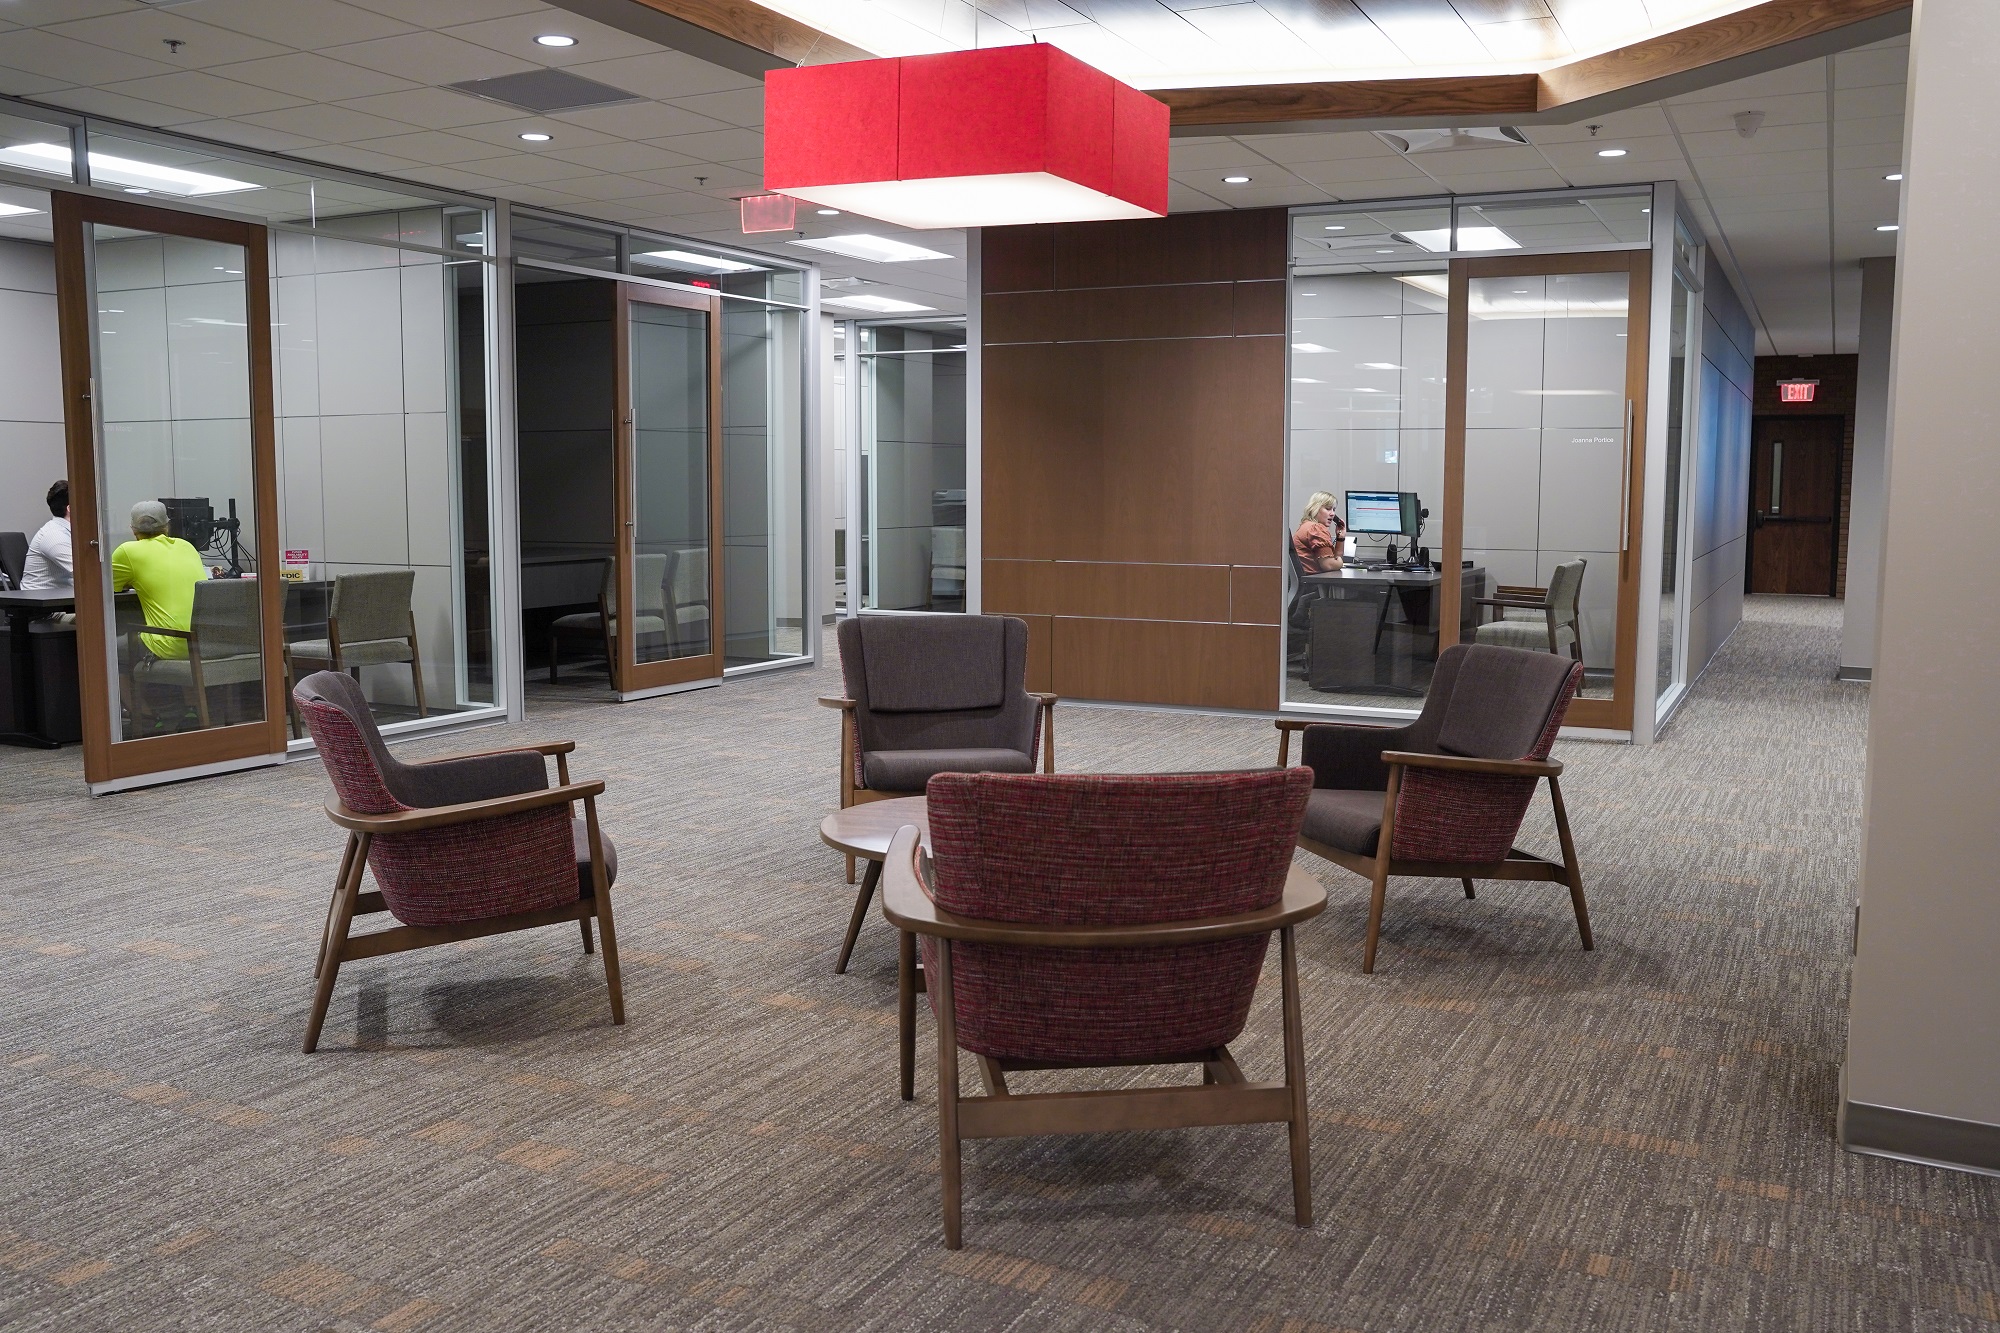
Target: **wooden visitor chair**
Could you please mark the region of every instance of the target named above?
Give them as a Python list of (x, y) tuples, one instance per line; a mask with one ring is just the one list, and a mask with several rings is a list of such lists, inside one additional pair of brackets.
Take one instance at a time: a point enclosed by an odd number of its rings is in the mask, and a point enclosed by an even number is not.
[[(1449, 647), (1440, 658), (1423, 710), (1413, 723), (1396, 729), (1279, 719), (1279, 767), (1287, 765), (1291, 732), (1301, 732), (1301, 762), (1314, 772), (1298, 845), (1372, 882), (1362, 972), (1372, 974), (1390, 876), (1459, 878), (1470, 900), (1476, 879), (1548, 881), (1568, 886), (1584, 950), (1593, 948), (1583, 883), (1558, 779), (1564, 765), (1547, 757), (1585, 669), (1580, 662), (1542, 652), (1464, 644)], [(1562, 858), (1559, 863), (1512, 846), (1539, 781), (1548, 781)]]
[[(406, 664), (410, 667), (418, 717), (427, 716), (424, 678), (413, 608), (415, 570), (409, 568), (335, 575), (325, 639), (301, 640), (288, 644), (285, 648), (287, 681), (296, 681), (299, 672), (328, 671), (349, 673), (358, 681), (361, 666)], [(299, 721), (295, 712), (292, 729), (296, 737)]]
[(1474, 606), (1494, 608), (1500, 618), (1476, 625), (1474, 636), (1476, 643), (1568, 655), (1575, 661), (1581, 661), (1579, 606), (1581, 586), (1588, 561), (1581, 557), (1555, 567), (1547, 587), (1499, 585), (1495, 597), (1474, 599)]
[[(1139, 776), (942, 774), (929, 781), (928, 806), (934, 859), (924, 858), (915, 826), (901, 828), (886, 856), (884, 914), (901, 932), (899, 1027), (902, 1098), (913, 1098), (916, 956), (921, 951), (927, 993), (938, 1029), (938, 1102), (944, 1242), (952, 1250), (961, 1245), (961, 1145), (964, 1139), (1261, 1123), (1288, 1126), (1295, 1222), (1311, 1225), (1309, 1127), (1294, 926), (1324, 910), (1325, 889), (1291, 861), (1311, 775), (1294, 770)], [(1272, 932), (1280, 936), (1284, 1075), (1282, 1082), (1248, 1082), (1227, 1047), (1245, 1025)], [(1019, 1070), (1197, 1064), (1202, 1084), (1120, 1090), (1018, 1094), (1005, 1076)], [(959, 1050), (973, 1054), (986, 1095), (965, 1098), (959, 1090)]]
[[(617, 637), (620, 631), (615, 560), (604, 562), (597, 612), (578, 612), (557, 617), (550, 625), (548, 660), (548, 681), (557, 684), (561, 642), (568, 638), (583, 638), (601, 642), (612, 686), (617, 689), (618, 673)], [(669, 625), (664, 613), (666, 595), (662, 586), (666, 577), (669, 558), (666, 554), (640, 554), (634, 558), (634, 575), (638, 608), (631, 628), (639, 637), (639, 644), (655, 649), (668, 640)], [(662, 654), (639, 655), (639, 661), (657, 660)]]
[[(984, 772), (1033, 773), (1039, 748), (1042, 773), (1053, 773), (1055, 694), (1026, 691), (1027, 625), (1019, 617), (941, 614), (916, 616), (862, 616), (839, 620), (837, 630), (845, 697), (820, 696), (820, 705), (841, 710), (840, 809), (870, 801), (923, 794), (934, 774)], [(847, 882), (855, 881), (855, 860), (847, 857)]]
[[(142, 616), (135, 616), (119, 626), (128, 640), (122, 658), (130, 683), (124, 698), (141, 703), (141, 711), (150, 714), (150, 705), (144, 704), (146, 687), (161, 685), (177, 690), (194, 710), (201, 729), (213, 726), (210, 690), (262, 682), (264, 669), (259, 584), (252, 579), (208, 579), (195, 584), (188, 631), (144, 624)], [(155, 657), (138, 640), (140, 634), (186, 641), (188, 654), (183, 658)], [(261, 719), (263, 698), (259, 694), (255, 718), (235, 719), (233, 693), (223, 698), (232, 720)]]
[[(315, 968), (317, 987), (303, 1049), (311, 1054), (317, 1043), (342, 962), (577, 920), (586, 954), (593, 950), (591, 920), (599, 923), (613, 1023), (625, 1022), (610, 892), (617, 870), (616, 850), (600, 830), (593, 799), (606, 788), (601, 780), (571, 783), (566, 758), (575, 746), (567, 741), (404, 764), (388, 753), (358, 686), (345, 674), (321, 671), (298, 683), (294, 695), (336, 792), (326, 811), (348, 835)], [(387, 911), (400, 925), (362, 935), (349, 934), (355, 916)], [(558, 786), (547, 786), (545, 755), (557, 759)], [(373, 871), (378, 892), (361, 891), (363, 868)], [(572, 818), (571, 807), (581, 800), (584, 818)]]

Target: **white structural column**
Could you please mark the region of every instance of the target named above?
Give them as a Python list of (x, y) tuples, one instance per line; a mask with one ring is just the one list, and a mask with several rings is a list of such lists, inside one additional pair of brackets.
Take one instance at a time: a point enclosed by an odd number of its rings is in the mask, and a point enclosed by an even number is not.
[(1990, 387), (2000, 356), (2000, 266), (1980, 259), (1984, 229), (2000, 209), (2000, 137), (1985, 132), (2000, 79), (2000, 5), (1990, 0), (1916, 0), (1912, 37), (1891, 383), (1878, 628), (1867, 755), (1858, 950), (1853, 973), (1841, 1133), (1847, 1146), (2000, 1171), (2000, 789), (2000, 709), (1994, 685), (2000, 654), (2000, 591), (1990, 573), (1995, 515), (2000, 511), (2000, 403)]
[(1894, 309), (1895, 258), (1882, 257), (1862, 260), (1863, 275), (1844, 619), (1839, 674), (1843, 680), (1868, 680), (1872, 674), (1875, 657), (1883, 495), (1888, 440), (1890, 371)]

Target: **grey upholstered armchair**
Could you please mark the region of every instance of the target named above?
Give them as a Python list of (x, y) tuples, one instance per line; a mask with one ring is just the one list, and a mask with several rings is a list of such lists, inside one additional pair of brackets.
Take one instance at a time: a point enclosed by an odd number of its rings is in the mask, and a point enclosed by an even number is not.
[[(841, 709), (840, 807), (924, 792), (929, 778), (938, 773), (1033, 773), (1039, 748), (1042, 772), (1053, 772), (1053, 707), (1058, 696), (1026, 691), (1027, 623), (1011, 616), (956, 615), (870, 616), (841, 620), (837, 632), (846, 697), (821, 697), (821, 705)], [(854, 879), (854, 859), (848, 858), (848, 880)]]
[(1546, 588), (1500, 585), (1496, 597), (1476, 599), (1475, 606), (1495, 608), (1500, 618), (1476, 626), (1475, 640), (1481, 644), (1569, 655), (1574, 661), (1582, 661), (1579, 613), (1580, 590), (1587, 563), (1582, 557), (1555, 567)]

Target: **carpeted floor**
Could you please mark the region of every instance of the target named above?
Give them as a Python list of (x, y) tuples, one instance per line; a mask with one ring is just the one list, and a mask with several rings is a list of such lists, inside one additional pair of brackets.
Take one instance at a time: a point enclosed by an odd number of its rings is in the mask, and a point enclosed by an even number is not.
[[(1561, 745), (1600, 947), (1581, 953), (1563, 894), (1546, 886), (1404, 884), (1393, 889), (1379, 974), (1359, 975), (1363, 886), (1322, 864), (1334, 904), (1301, 934), (1318, 1225), (1291, 1226), (1283, 1131), (1268, 1127), (971, 1144), (963, 1252), (940, 1247), (933, 1096), (895, 1097), (892, 933), (872, 920), (847, 977), (830, 972), (850, 895), (814, 827), (834, 795), (835, 716), (812, 705), (834, 673), (784, 673), (645, 704), (611, 705), (538, 693), (539, 717), (512, 735), (578, 739), (578, 774), (609, 779), (604, 821), (624, 854), (617, 899), (631, 1022), (611, 1027), (599, 968), (568, 927), (353, 965), (343, 971), (321, 1053), (300, 1055), (312, 952), (339, 850), (317, 763), (96, 800), (80, 795), (76, 755), (0, 751), (0, 1117), (0, 1324), (11, 1330), (978, 1329), (1966, 1329), (2000, 1323), (2000, 1182), (1843, 1154), (1831, 1138), (1843, 1029), (1866, 688), (1835, 683), (1838, 604), (1761, 599), (1659, 746)], [(1152, 770), (1268, 764), (1276, 751), (1268, 723), (1131, 711), (1062, 710), (1057, 758), (1067, 769)], [(1253, 1078), (1278, 1068), (1275, 963), (1237, 1054)], [(408, 747), (422, 754), (491, 747), (490, 731)], [(1528, 837), (1550, 841), (1542, 797)]]

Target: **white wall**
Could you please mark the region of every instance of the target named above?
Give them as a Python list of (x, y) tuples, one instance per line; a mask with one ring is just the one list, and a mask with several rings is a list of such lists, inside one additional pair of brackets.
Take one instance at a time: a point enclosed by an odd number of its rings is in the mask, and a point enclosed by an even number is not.
[(1878, 630), (1868, 738), (1858, 948), (1852, 975), (1846, 1079), (1849, 1102), (1972, 1122), (1991, 1166), (2000, 1163), (2000, 870), (2000, 829), (1993, 777), (2000, 736), (1992, 663), (2000, 659), (2000, 593), (1991, 577), (1993, 517), (2000, 507), (2000, 407), (1987, 389), (2000, 358), (2000, 267), (1977, 260), (1987, 219), (2000, 209), (2000, 138), (1966, 129), (1989, 124), (2000, 75), (2000, 7), (1989, 0), (1917, 0), (1912, 29), (1892, 364)]
[(48, 244), (0, 239), (0, 476), (8, 479), (0, 488), (0, 530), (19, 531), (31, 536), (50, 516), (43, 501), (48, 485), (66, 474), (53, 250)]
[(1711, 263), (1704, 278), (1701, 353), (1695, 419), (1683, 466), (1690, 468), (1685, 539), (1690, 547), (1687, 673), (1692, 682), (1742, 618), (1748, 515), (1748, 475), (1755, 336), (1747, 314), (1718, 266)]
[(1894, 315), (1895, 258), (1882, 257), (1862, 260), (1863, 280), (1858, 353), (1855, 432), (1852, 462), (1847, 567), (1840, 673), (1853, 678), (1865, 678), (1874, 664), (1883, 492), (1887, 445), (1890, 364)]
[[(309, 549), (316, 578), (381, 569), (415, 568), (414, 604), (428, 703), (433, 710), (465, 702), (457, 698), (456, 558), (454, 313), (442, 260), (434, 255), (326, 237), (273, 232), (274, 380), (279, 430), (281, 549)], [(364, 687), (372, 701), (414, 703), (409, 671), (401, 666), (363, 669)], [(435, 245), (439, 219), (434, 211), (403, 213), (403, 233)]]

